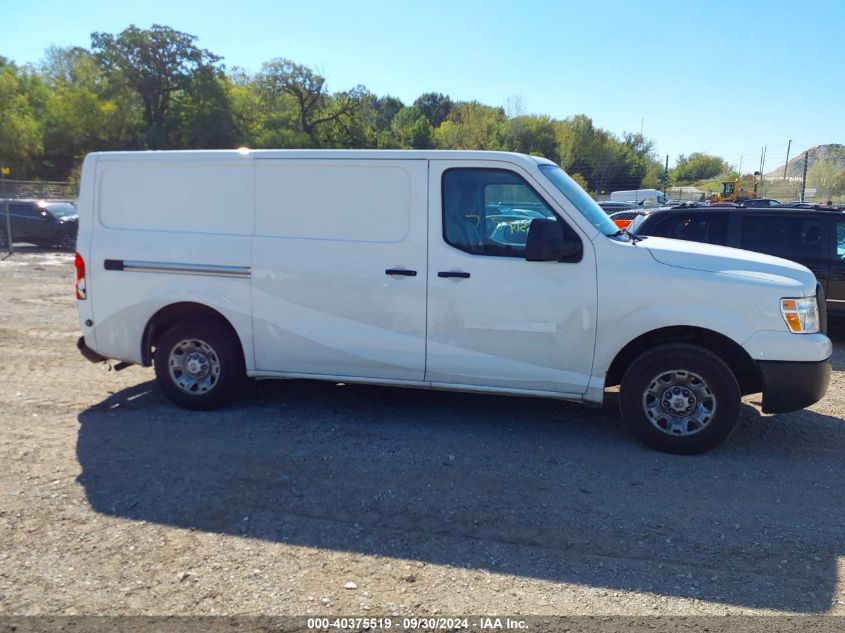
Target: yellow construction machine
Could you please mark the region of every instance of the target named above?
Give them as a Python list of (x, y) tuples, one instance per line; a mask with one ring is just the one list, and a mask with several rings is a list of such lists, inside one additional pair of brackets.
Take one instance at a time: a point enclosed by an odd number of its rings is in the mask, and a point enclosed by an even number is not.
[(720, 181), (720, 190), (717, 194), (712, 194), (709, 199), (711, 203), (724, 202), (741, 203), (749, 199), (759, 198), (760, 196), (757, 192), (758, 180), (755, 172), (755, 177), (753, 183), (753, 190), (749, 191), (745, 189), (746, 183), (742, 183), (740, 178), (727, 179)]

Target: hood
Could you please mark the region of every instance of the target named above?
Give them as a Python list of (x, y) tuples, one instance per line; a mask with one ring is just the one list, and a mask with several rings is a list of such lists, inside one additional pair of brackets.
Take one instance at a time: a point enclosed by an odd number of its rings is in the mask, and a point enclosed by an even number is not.
[(735, 276), (747, 277), (782, 285), (793, 286), (800, 286), (812, 294), (815, 290), (816, 280), (812, 272), (803, 265), (780, 258), (755, 252), (709, 244), (650, 236), (637, 246), (647, 248), (655, 260), (663, 264), (675, 267)]

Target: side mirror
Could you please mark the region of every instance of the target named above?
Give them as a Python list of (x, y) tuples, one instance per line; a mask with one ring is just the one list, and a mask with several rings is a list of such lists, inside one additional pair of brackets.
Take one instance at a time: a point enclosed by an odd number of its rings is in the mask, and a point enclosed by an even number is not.
[(582, 254), (582, 246), (580, 241), (565, 239), (562, 223), (554, 220), (540, 219), (533, 219), (530, 225), (526, 242), (525, 261), (558, 261), (575, 262), (580, 261)]

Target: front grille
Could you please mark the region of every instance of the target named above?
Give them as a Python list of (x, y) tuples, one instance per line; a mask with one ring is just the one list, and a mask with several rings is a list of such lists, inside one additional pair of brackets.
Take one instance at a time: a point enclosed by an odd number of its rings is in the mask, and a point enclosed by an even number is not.
[(816, 288), (816, 297), (818, 306), (820, 331), (825, 334), (827, 334), (827, 314), (826, 299), (823, 287), (820, 283), (817, 283)]

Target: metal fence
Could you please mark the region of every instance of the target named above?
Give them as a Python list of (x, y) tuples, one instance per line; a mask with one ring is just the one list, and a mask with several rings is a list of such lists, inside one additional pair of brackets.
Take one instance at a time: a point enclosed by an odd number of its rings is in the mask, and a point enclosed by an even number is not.
[[(58, 181), (29, 181), (5, 179), (5, 194), (10, 199), (30, 199), (63, 200), (72, 201), (76, 199), (78, 194), (78, 186), (76, 182)], [(0, 199), (2, 199), (2, 193), (0, 193)]]

